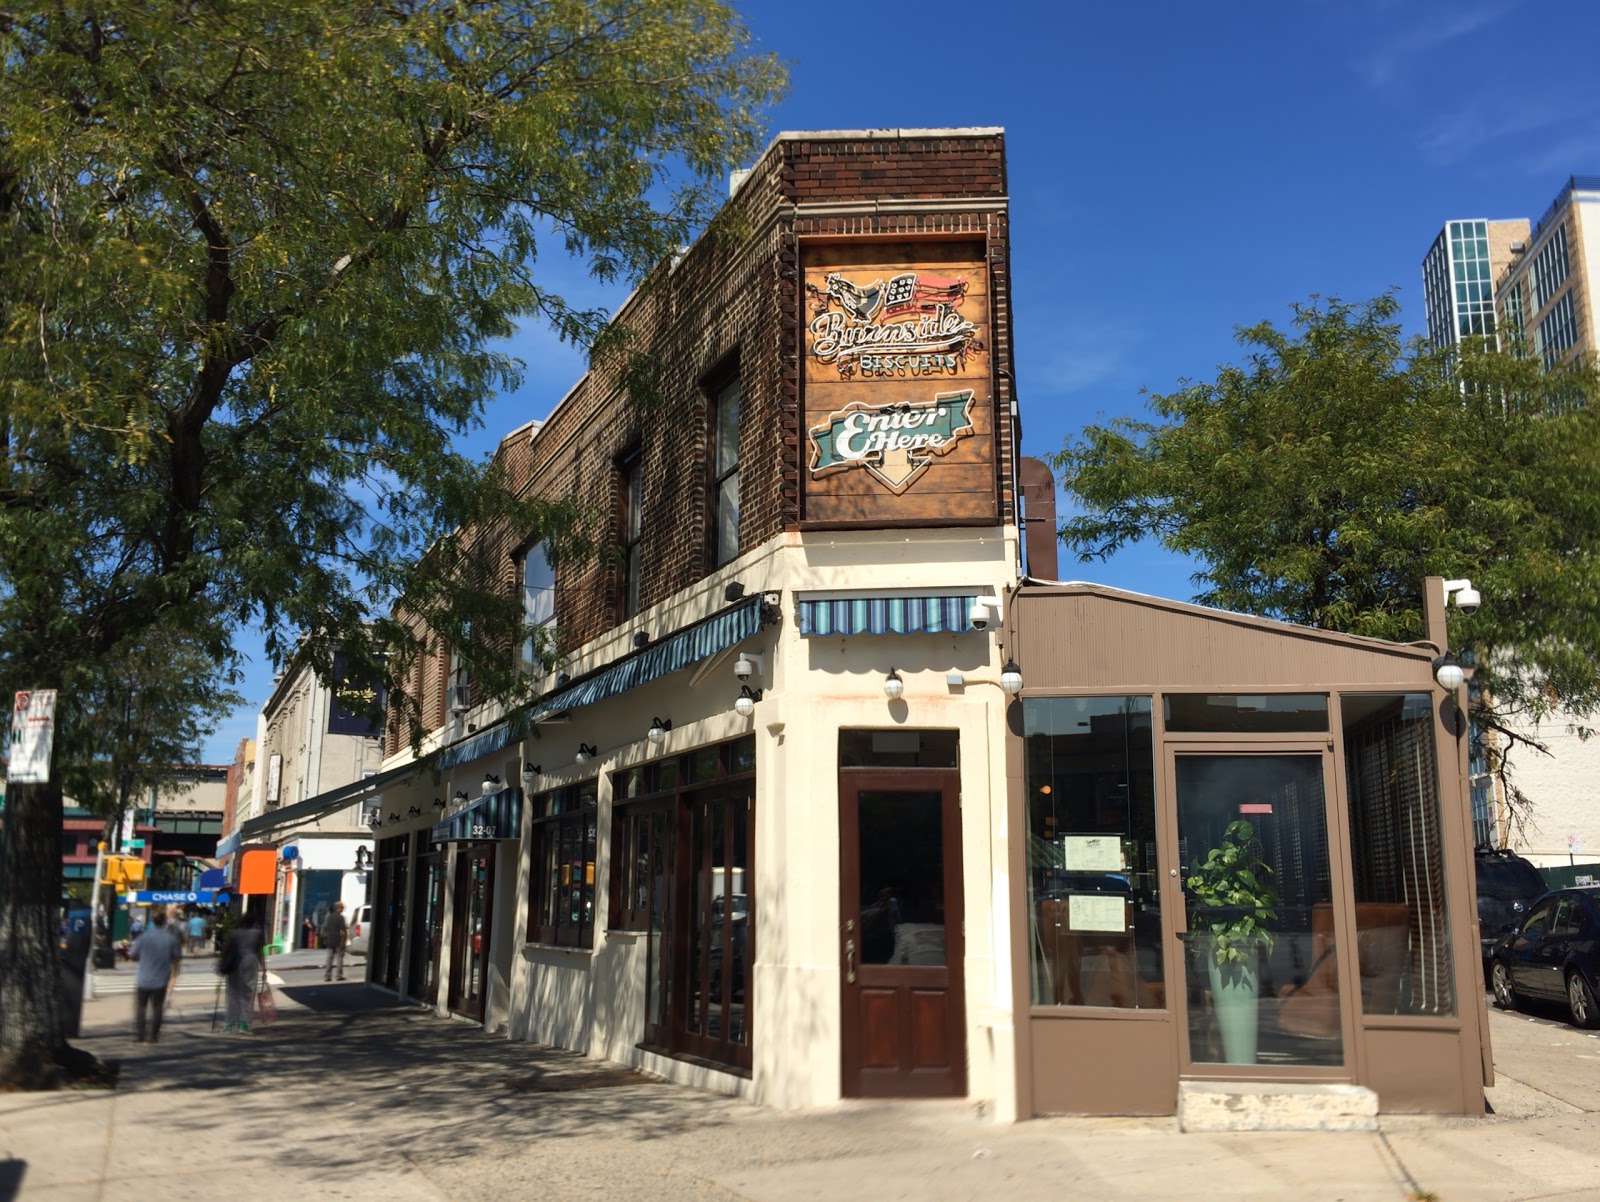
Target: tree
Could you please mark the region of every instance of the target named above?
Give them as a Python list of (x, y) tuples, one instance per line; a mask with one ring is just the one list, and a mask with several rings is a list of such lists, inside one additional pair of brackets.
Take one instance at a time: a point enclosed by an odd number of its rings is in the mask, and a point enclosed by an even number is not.
[(1394, 298), (1388, 294), (1356, 305), (1315, 298), (1295, 308), (1292, 332), (1264, 323), (1238, 331), (1245, 362), (1219, 368), (1217, 378), (1149, 399), (1157, 421), (1125, 419), (1088, 427), (1054, 459), (1066, 489), (1083, 510), (1060, 525), (1060, 539), (1083, 560), (1101, 559), (1144, 536), (1198, 559), (1199, 603), (1398, 642), (1422, 639), (1422, 577), (1471, 577), (1485, 598), (1476, 616), (1452, 615), (1452, 640), (1472, 655), (1481, 696), (1474, 716), (1509, 735), (1505, 720), (1512, 714), (1542, 715), (1555, 705), (1584, 714), (1600, 701), (1600, 472), (1600, 381), (1591, 362), (1546, 373), (1532, 360), (1476, 344), (1446, 352), (1402, 339)]
[[(63, 693), (59, 710), (63, 754), (55, 760), (65, 793), (82, 807), (106, 819), (105, 840), (108, 851), (121, 852), (121, 829), (135, 799), (179, 792), (189, 783), (188, 767), (201, 762), (203, 745), (225, 716), (246, 700), (231, 687), (233, 674), (213, 661), (184, 634), (153, 627), (135, 643), (126, 643), (100, 662), (82, 668)], [(175, 865), (158, 862), (151, 878), (151, 887), (169, 887)]]
[[(488, 645), (515, 645), (520, 614), (489, 568), (439, 549), (441, 534), (499, 515), (536, 535), (553, 528), (555, 512), (534, 500), (516, 501), (489, 470), (451, 452), (452, 437), (477, 421), (487, 394), (517, 382), (517, 366), (494, 346), (522, 320), (544, 318), (565, 338), (594, 346), (623, 385), (642, 376), (628, 346), (595, 343), (606, 314), (578, 309), (538, 282), (538, 253), (551, 248), (583, 258), (600, 278), (636, 278), (702, 227), (726, 169), (755, 149), (759, 114), (781, 86), (782, 72), (718, 0), (264, 0), (248, 5), (136, 0), (96, 4), (0, 1), (0, 684), (61, 688), (76, 664), (91, 664), (154, 625), (191, 630), (208, 653), (225, 660), (232, 625), (259, 622), (278, 658), (305, 632), (304, 654), (325, 675), (338, 648), (355, 672), (404, 701), (379, 652), (412, 636), (386, 613), (395, 596), (414, 598), (438, 634), (474, 628)], [(66, 1049), (50, 1007), (24, 1008), (18, 999), (54, 979), (53, 949), (60, 780), (12, 789), (0, 953), (0, 1081), (49, 1084)], [(475, 663), (475, 680), (505, 683), (510, 666)]]

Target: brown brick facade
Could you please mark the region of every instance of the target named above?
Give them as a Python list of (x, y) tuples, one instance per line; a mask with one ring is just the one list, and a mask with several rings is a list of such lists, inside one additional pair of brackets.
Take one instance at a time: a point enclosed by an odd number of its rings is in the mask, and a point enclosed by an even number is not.
[[(705, 234), (676, 263), (659, 268), (623, 305), (614, 320), (653, 361), (657, 400), (647, 408), (628, 402), (616, 362), (599, 362), (573, 387), (530, 441), (527, 428), (507, 436), (496, 453), (517, 486), (547, 497), (577, 499), (596, 544), (615, 548), (622, 533), (621, 461), (639, 455), (644, 499), (640, 550), (641, 610), (666, 599), (705, 577), (714, 568), (711, 391), (735, 363), (743, 386), (739, 455), (741, 551), (801, 526), (802, 480), (807, 455), (800, 406), (803, 301), (800, 265), (801, 242), (959, 239), (981, 246), (988, 273), (997, 513), (1014, 513), (1009, 255), (1003, 134), (986, 131), (779, 135)], [(573, 650), (622, 622), (622, 573), (614, 555), (557, 568), (556, 610), (563, 648)], [(526, 541), (525, 531), (478, 535), (479, 546), (512, 591), (519, 585), (514, 557)], [(425, 722), (444, 722), (445, 656), (434, 656), (411, 680), (423, 689)]]

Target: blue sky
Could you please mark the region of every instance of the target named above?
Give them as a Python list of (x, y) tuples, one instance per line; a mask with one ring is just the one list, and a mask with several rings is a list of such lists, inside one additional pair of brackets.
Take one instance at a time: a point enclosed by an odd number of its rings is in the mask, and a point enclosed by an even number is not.
[[(1443, 4), (1425, 0), (1243, 0), (1214, 4), (953, 3), (823, 5), (751, 0), (739, 6), (760, 45), (790, 62), (791, 89), (769, 124), (776, 130), (997, 125), (1007, 130), (1017, 371), (1026, 453), (1047, 457), (1086, 424), (1144, 411), (1143, 391), (1167, 392), (1236, 358), (1235, 326), (1288, 318), (1290, 304), (1314, 294), (1358, 301), (1395, 288), (1408, 331), (1422, 331), (1420, 261), (1445, 219), (1539, 217), (1572, 174), (1600, 174), (1600, 94), (1580, 69), (1600, 41), (1600, 5), (1590, 0)], [(523, 388), (488, 403), (484, 425), (461, 443), (472, 452), (491, 450), (502, 433), (546, 413), (583, 370), (582, 354), (531, 328), (511, 348), (528, 363)], [(1151, 545), (1136, 545), (1100, 565), (1062, 560), (1061, 574), (1181, 599), (1192, 595), (1188, 565)], [(254, 649), (242, 690), (252, 702), (208, 742), (207, 761), (228, 762), (270, 687), (271, 666)], [(571, 264), (543, 263), (547, 282), (577, 299), (614, 307), (624, 291), (596, 288)]]

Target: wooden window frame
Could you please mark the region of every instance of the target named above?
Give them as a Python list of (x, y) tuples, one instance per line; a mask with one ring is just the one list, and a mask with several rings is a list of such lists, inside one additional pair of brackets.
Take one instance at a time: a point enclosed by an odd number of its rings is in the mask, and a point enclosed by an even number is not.
[[(665, 795), (651, 798), (613, 803), (607, 926), (609, 930), (644, 931), (650, 927), (649, 887), (658, 877), (664, 883), (670, 880), (672, 803)], [(640, 824), (658, 821), (662, 824), (657, 837), (641, 848)], [(641, 901), (637, 885), (642, 879), (646, 893)]]
[[(552, 893), (544, 874), (577, 863), (585, 876), (594, 872), (598, 817), (597, 781), (593, 778), (538, 795), (531, 799), (535, 814), (529, 843), (530, 871), (527, 932), (528, 943), (587, 949), (593, 949), (595, 917), (594, 882), (591, 875), (587, 881), (558, 883)], [(564, 901), (570, 889), (590, 889), (588, 912), (573, 920), (569, 902)], [(565, 859), (563, 851), (573, 830), (580, 853), (576, 862)]]
[(635, 449), (617, 460), (620, 505), (618, 517), (620, 564), (617, 610), (620, 621), (636, 615), (643, 607), (641, 584), (641, 549), (644, 521), (643, 488), (643, 460), (641, 452)]
[[(740, 442), (742, 435), (745, 391), (736, 359), (732, 364), (723, 368), (706, 383), (705, 390), (708, 395), (709, 434), (708, 550), (713, 569), (736, 559), (742, 549), (739, 528), (741, 499), (739, 492), (740, 476)], [(737, 407), (734, 426), (731, 464), (724, 469), (722, 463), (723, 442), (722, 417), (724, 403), (731, 394)], [(734, 485), (732, 547), (724, 547), (723, 487), (731, 479)]]

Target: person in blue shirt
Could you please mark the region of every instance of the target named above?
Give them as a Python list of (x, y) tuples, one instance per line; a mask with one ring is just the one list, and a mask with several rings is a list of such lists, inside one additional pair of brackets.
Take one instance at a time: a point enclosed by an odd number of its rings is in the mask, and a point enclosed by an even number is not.
[(150, 924), (131, 945), (131, 958), (138, 963), (136, 982), (135, 1038), (137, 1042), (146, 1042), (147, 1012), (152, 1012), (149, 1028), (149, 1042), (158, 1041), (169, 981), (182, 954), (181, 941), (169, 928), (165, 911), (157, 908), (151, 915)]

